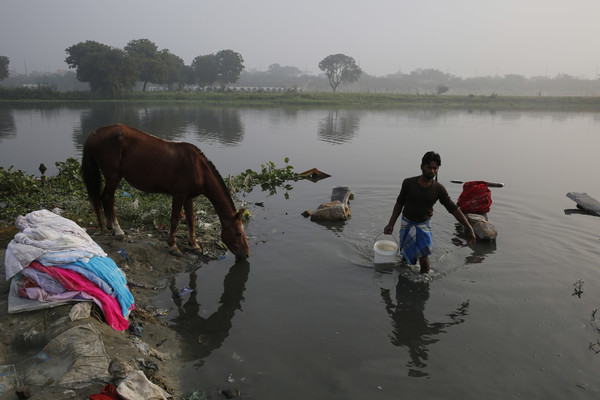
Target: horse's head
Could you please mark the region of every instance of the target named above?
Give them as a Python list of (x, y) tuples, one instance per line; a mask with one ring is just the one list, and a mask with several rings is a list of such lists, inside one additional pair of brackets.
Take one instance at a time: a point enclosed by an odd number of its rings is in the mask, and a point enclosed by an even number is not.
[(222, 225), (221, 238), (223, 242), (235, 256), (237, 260), (249, 258), (250, 253), (249, 248), (245, 234), (242, 219), (245, 210), (241, 209), (236, 214), (234, 218), (231, 222), (223, 223)]

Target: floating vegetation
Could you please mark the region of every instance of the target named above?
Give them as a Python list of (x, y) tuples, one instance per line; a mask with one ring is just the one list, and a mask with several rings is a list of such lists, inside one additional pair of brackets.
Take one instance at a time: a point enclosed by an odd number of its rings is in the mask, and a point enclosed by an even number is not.
[(584, 282), (582, 280), (578, 280), (573, 284), (574, 288), (574, 292), (571, 294), (574, 296), (576, 296), (580, 298), (583, 293), (583, 290), (582, 290)]
[(274, 162), (270, 161), (265, 164), (261, 164), (261, 171), (259, 172), (248, 169), (236, 176), (228, 179), (229, 188), (232, 193), (239, 192), (250, 192), (255, 187), (259, 185), (263, 191), (268, 191), (270, 196), (277, 193), (277, 188), (282, 188), (288, 191), (294, 188), (288, 181), (297, 181), (301, 178), (299, 174), (294, 172), (293, 166), (289, 165), (289, 159), (287, 156), (284, 160), (286, 165), (282, 168), (277, 168)]

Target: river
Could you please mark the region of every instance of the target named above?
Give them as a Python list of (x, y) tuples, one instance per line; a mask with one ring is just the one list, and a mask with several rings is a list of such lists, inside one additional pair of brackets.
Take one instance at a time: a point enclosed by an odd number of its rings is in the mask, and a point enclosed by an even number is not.
[[(283, 168), (287, 156), (297, 173), (314, 167), (332, 176), (319, 182), (299, 181), (273, 194), (256, 189), (240, 197), (253, 215), (246, 228), (251, 247), (250, 266), (234, 265), (233, 256), (201, 265), (195, 272), (175, 275), (168, 290), (155, 298), (157, 307), (171, 310), (164, 320), (184, 336), (185, 389), (215, 387), (231, 379), (246, 397), (258, 399), (318, 399), (461, 398), (465, 399), (548, 398), (591, 399), (599, 396), (600, 332), (595, 313), (600, 305), (600, 218), (569, 211), (576, 207), (564, 194), (579, 190), (600, 199), (600, 185), (592, 170), (600, 145), (600, 113), (568, 112), (307, 109), (202, 107), (187, 105), (104, 104), (91, 106), (0, 107), (0, 167), (13, 167), (35, 174), (42, 161), (54, 173), (54, 162), (80, 156), (85, 135), (99, 126), (121, 122), (171, 140), (189, 141), (199, 146), (225, 177), (271, 161)], [(500, 232), (495, 243), (466, 244), (452, 216), (438, 203), (432, 222), (434, 233), (433, 273), (425, 279), (406, 266), (380, 267), (373, 264), (373, 242), (388, 221), (403, 178), (418, 175), (421, 156), (431, 149), (442, 156), (439, 178), (455, 201), (462, 189), (450, 179), (500, 181), (506, 186), (492, 189), (493, 205), (488, 217)], [(349, 222), (314, 223), (300, 215), (329, 200), (333, 186), (348, 186), (354, 193)], [(180, 298), (177, 292), (186, 285), (195, 291)]]

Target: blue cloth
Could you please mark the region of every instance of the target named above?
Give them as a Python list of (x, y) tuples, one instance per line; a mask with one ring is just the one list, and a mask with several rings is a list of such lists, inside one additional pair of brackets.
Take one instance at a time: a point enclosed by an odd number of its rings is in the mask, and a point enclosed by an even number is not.
[(89, 259), (97, 255), (86, 250), (75, 249), (77, 250), (61, 250), (48, 252), (43, 254), (36, 259), (40, 263), (45, 266), (57, 266), (68, 263), (73, 263), (79, 260), (84, 259)]
[(407, 219), (402, 214), (401, 225), (399, 235), (399, 240), (400, 250), (404, 258), (409, 265), (416, 265), (419, 258), (427, 256), (431, 254), (433, 240), (431, 226), (431, 219), (421, 223), (414, 222)]
[(71, 270), (80, 274), (92, 282), (98, 285), (100, 289), (101, 289), (107, 294), (116, 297), (114, 289), (106, 282), (93, 272), (79, 265), (71, 264), (66, 264), (62, 265), (58, 265), (58, 267)]
[(111, 286), (121, 307), (123, 316), (128, 316), (131, 307), (134, 303), (134, 299), (127, 285), (126, 277), (110, 257), (93, 257), (87, 263), (80, 261), (72, 263), (73, 265), (81, 267), (95, 274)]

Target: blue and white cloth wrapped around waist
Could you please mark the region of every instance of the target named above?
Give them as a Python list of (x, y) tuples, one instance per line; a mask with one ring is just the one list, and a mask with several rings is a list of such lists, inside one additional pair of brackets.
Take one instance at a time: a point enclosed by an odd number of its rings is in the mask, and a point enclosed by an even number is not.
[(431, 219), (421, 223), (414, 222), (409, 220), (402, 215), (399, 237), (400, 252), (408, 264), (413, 265), (417, 264), (418, 259), (430, 255), (432, 250), (433, 243), (431, 225)]

